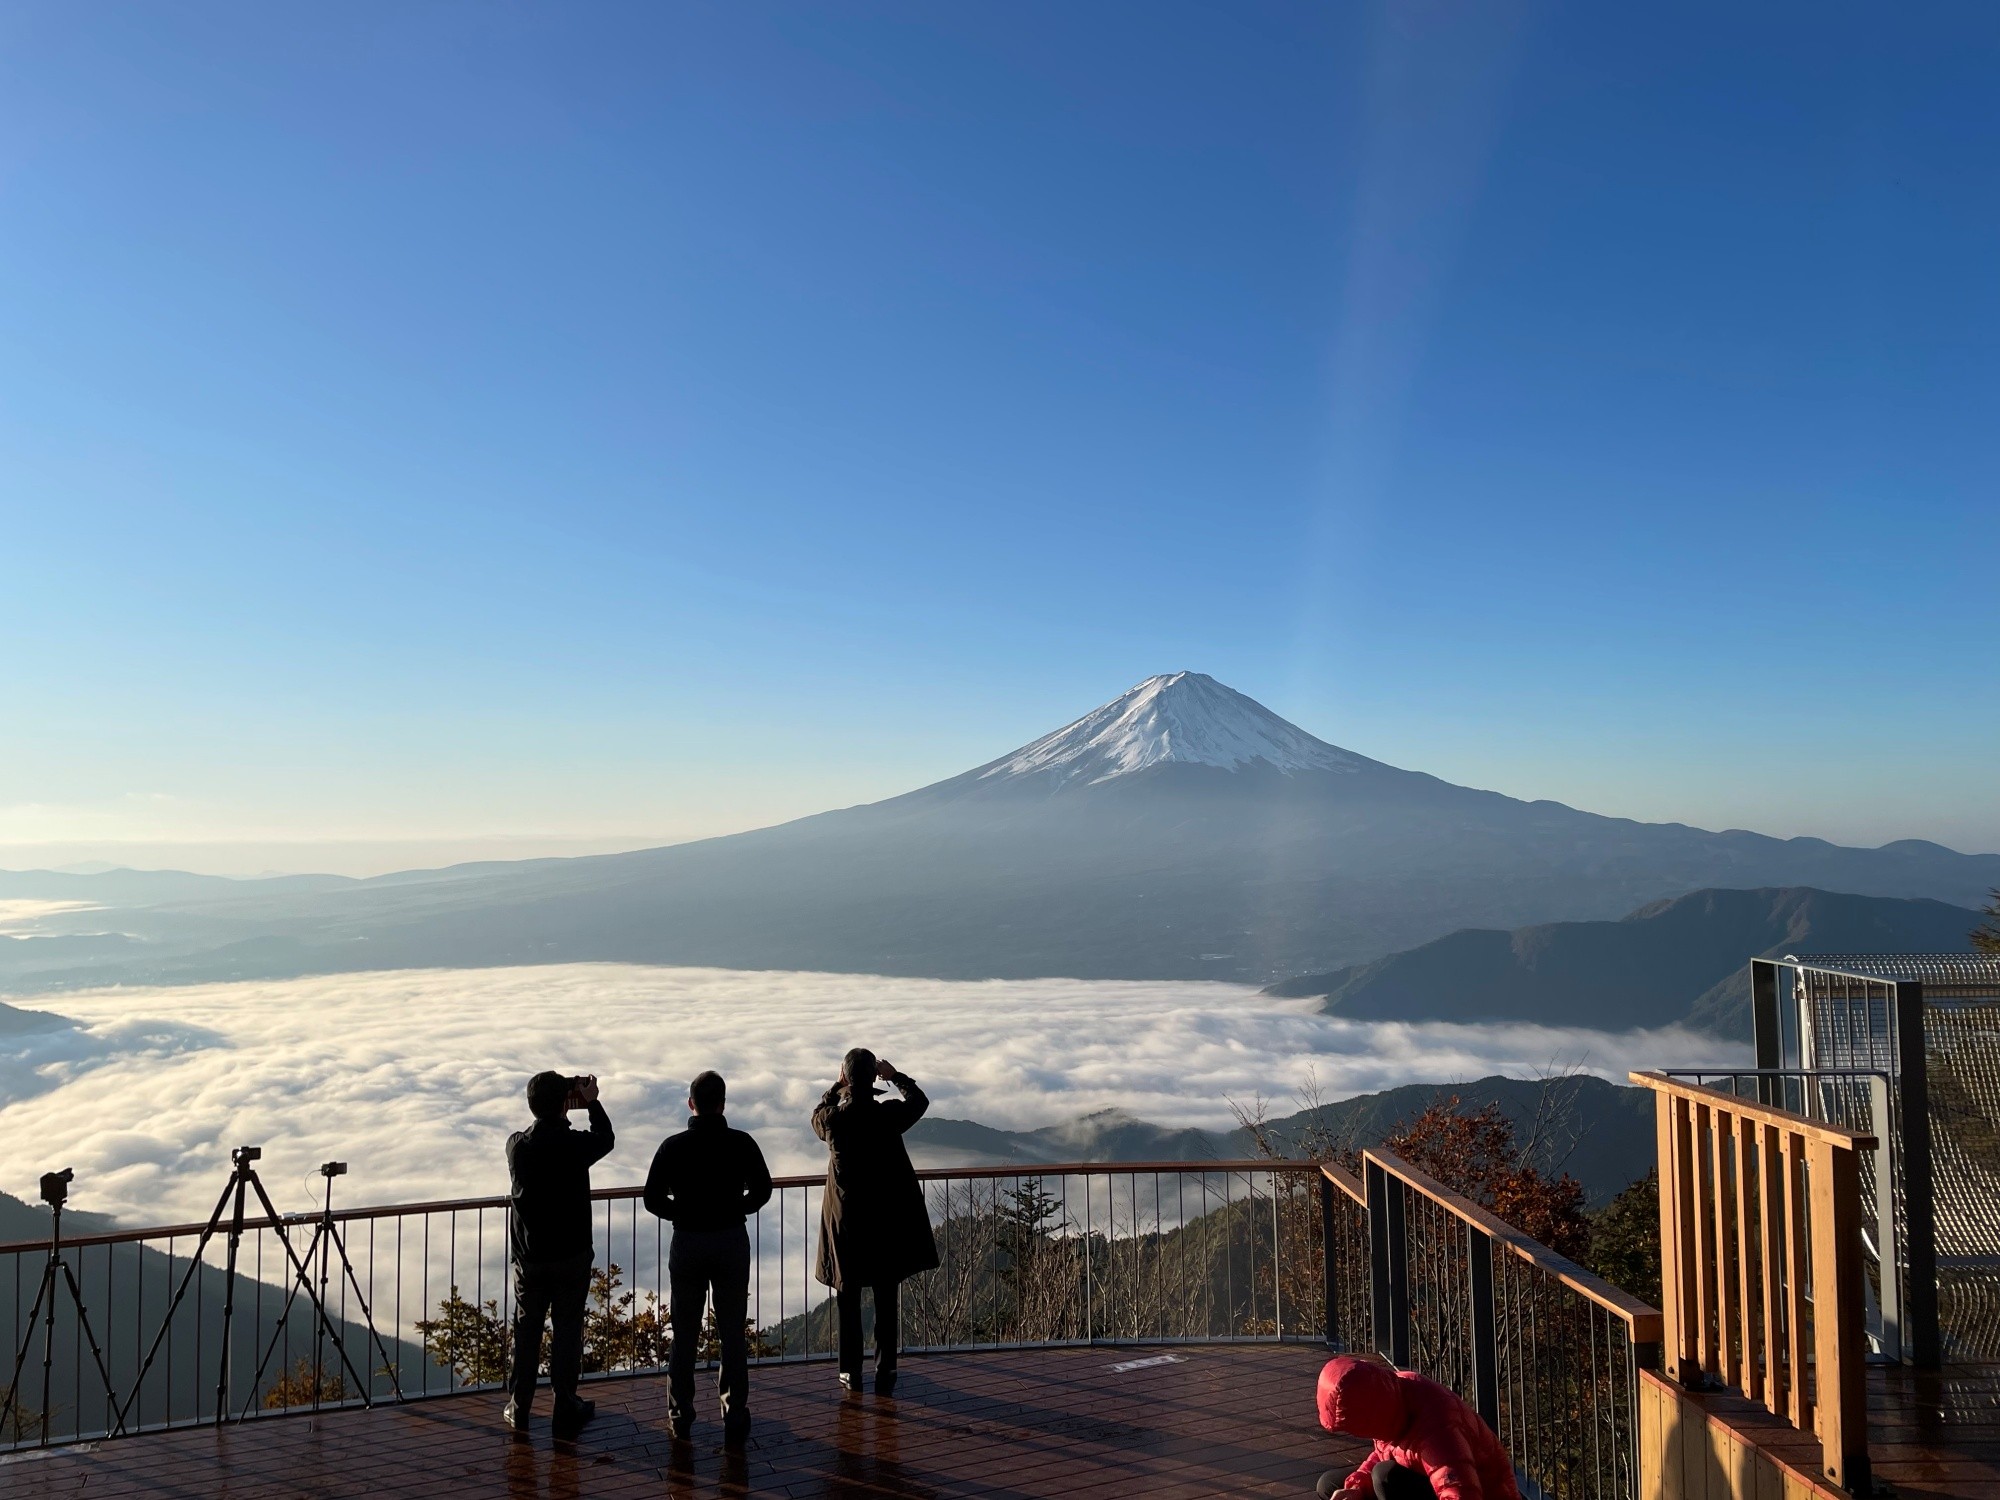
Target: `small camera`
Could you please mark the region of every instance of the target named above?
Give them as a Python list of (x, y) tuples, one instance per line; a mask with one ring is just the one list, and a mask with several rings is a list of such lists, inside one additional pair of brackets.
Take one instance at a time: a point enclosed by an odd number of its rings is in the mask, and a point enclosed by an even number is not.
[(261, 1147), (251, 1146), (241, 1146), (233, 1150), (231, 1154), (232, 1161), (240, 1166), (260, 1160), (263, 1153)]
[(44, 1173), (40, 1179), (40, 1195), (45, 1202), (58, 1208), (66, 1202), (69, 1186), (75, 1175), (73, 1168), (65, 1168), (58, 1172)]
[(320, 1165), (317, 1172), (324, 1177), (329, 1179), (340, 1175), (345, 1175), (348, 1171), (348, 1164), (340, 1161), (330, 1161)]

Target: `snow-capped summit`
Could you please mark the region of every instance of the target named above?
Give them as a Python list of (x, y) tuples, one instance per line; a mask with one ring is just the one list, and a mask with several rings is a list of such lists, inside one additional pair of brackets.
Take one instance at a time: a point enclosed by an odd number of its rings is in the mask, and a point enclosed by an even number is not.
[(1187, 671), (1151, 677), (1089, 714), (971, 773), (976, 779), (1052, 778), (1058, 784), (1096, 784), (1162, 763), (1205, 765), (1234, 770), (1260, 764), (1286, 774), (1309, 770), (1358, 771), (1368, 762), (1303, 731), (1253, 700), (1206, 675)]

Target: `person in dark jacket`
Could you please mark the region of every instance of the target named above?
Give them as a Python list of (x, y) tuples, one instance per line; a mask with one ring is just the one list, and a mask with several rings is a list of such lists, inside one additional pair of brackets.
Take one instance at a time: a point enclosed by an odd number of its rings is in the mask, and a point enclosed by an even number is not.
[(688, 1128), (663, 1140), (654, 1157), (643, 1196), (648, 1211), (674, 1225), (669, 1257), (671, 1340), (669, 1363), (669, 1424), (674, 1438), (688, 1437), (694, 1420), (694, 1370), (704, 1306), (712, 1293), (721, 1353), (719, 1386), (726, 1444), (741, 1446), (749, 1430), (747, 1320), (751, 1258), (745, 1220), (771, 1199), (772, 1181), (760, 1148), (749, 1134), (726, 1125), (726, 1082), (719, 1073), (704, 1070), (690, 1084)]
[[(576, 1395), (582, 1355), (584, 1313), (593, 1261), (589, 1168), (614, 1148), (613, 1126), (598, 1099), (597, 1079), (542, 1072), (529, 1079), (527, 1096), (534, 1123), (510, 1136), (506, 1144), (512, 1209), (510, 1233), (513, 1285), (512, 1361), (504, 1420), (518, 1433), (527, 1429), (542, 1351), (544, 1319), (553, 1323), (548, 1376), (554, 1395), (553, 1428), (557, 1436), (573, 1436), (594, 1414), (595, 1404)], [(570, 1127), (568, 1112), (579, 1107), (588, 1111), (590, 1128), (581, 1132)]]
[[(830, 1148), (815, 1275), (837, 1293), (839, 1383), (850, 1393), (862, 1390), (861, 1294), (864, 1287), (874, 1289), (877, 1391), (881, 1395), (893, 1394), (899, 1345), (898, 1283), (939, 1263), (927, 1207), (901, 1136), (927, 1111), (928, 1099), (913, 1081), (863, 1047), (846, 1053), (839, 1082), (823, 1096), (812, 1117), (813, 1130)], [(901, 1099), (878, 1099), (877, 1078), (895, 1085)]]

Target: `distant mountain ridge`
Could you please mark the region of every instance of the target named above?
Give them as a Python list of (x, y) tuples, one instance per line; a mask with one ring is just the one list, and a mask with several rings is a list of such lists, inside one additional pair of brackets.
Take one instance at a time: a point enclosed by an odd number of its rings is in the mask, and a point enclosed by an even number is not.
[(475, 865), (349, 882), (225, 882), (120, 908), (115, 926), (148, 942), (147, 950), (0, 978), (15, 993), (92, 984), (268, 977), (372, 968), (614, 961), (968, 978), (1207, 978), (1261, 983), (1368, 962), (1461, 929), (1612, 917), (1695, 889), (1799, 886), (1972, 905), (2000, 881), (2000, 855), (1968, 855), (1912, 840), (1873, 850), (1622, 820), (1454, 785), (1328, 744), (1208, 676), (1182, 672), (1152, 678), (1072, 723), (972, 770), (897, 797), (737, 835), (624, 854)]
[(1271, 984), (1266, 993), (1292, 997), (1325, 996), (1325, 1011), (1358, 1019), (1507, 1020), (1556, 1025), (1645, 1028), (1685, 1022), (1733, 1036), (1749, 1036), (1747, 960), (1817, 952), (1869, 953), (1970, 951), (1970, 933), (1982, 918), (1977, 911), (1929, 900), (1855, 896), (1806, 888), (1700, 891), (1650, 904), (1619, 920), (1544, 924), (1507, 931), (1467, 929), (1366, 964)]
[[(1457, 1096), (1464, 1111), (1496, 1104), (1524, 1142), (1551, 1089), (1559, 1166), (1579, 1178), (1593, 1207), (1606, 1201), (1652, 1168), (1655, 1145), (1653, 1096), (1648, 1091), (1587, 1076), (1544, 1082), (1495, 1075), (1451, 1084), (1414, 1084), (1345, 1099), (1270, 1120), (1265, 1127), (1275, 1140), (1294, 1148), (1308, 1130), (1354, 1148), (1379, 1144), (1434, 1103)], [(1014, 1132), (964, 1120), (927, 1116), (906, 1137), (919, 1166), (1019, 1165), (1024, 1168), (1070, 1162), (1213, 1161), (1252, 1159), (1258, 1154), (1247, 1130), (1211, 1131), (1160, 1126), (1116, 1109), (1037, 1129)]]

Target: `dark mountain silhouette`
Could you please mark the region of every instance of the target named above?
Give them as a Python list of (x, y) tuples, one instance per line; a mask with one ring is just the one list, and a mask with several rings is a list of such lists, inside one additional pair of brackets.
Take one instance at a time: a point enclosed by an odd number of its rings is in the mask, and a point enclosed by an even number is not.
[(1369, 963), (1271, 985), (1269, 994), (1326, 997), (1326, 1011), (1358, 1019), (1516, 1020), (1603, 1028), (1652, 1027), (1686, 1021), (1733, 1036), (1749, 1036), (1747, 959), (1819, 952), (1858, 953), (1968, 951), (1978, 912), (1936, 901), (1857, 896), (1805, 888), (1701, 891), (1648, 905), (1617, 921), (1551, 923), (1504, 931), (1468, 929)]
[(0, 982), (17, 992), (76, 984), (251, 977), (370, 968), (610, 960), (971, 978), (1048, 976), (1268, 980), (1364, 962), (1466, 927), (1614, 917), (1642, 903), (1710, 887), (1807, 886), (1972, 904), (2000, 882), (2000, 859), (1910, 840), (1873, 850), (1603, 817), (1550, 802), (1525, 802), (1386, 765), (1321, 741), (1209, 677), (1182, 673), (1151, 679), (1077, 722), (972, 771), (899, 797), (738, 835), (628, 854), (453, 867), (315, 889), (259, 881), (119, 912), (115, 927), (155, 943), (144, 959), (119, 958)]
[[(1655, 1148), (1653, 1094), (1586, 1075), (1546, 1082), (1493, 1076), (1448, 1085), (1418, 1084), (1350, 1098), (1270, 1120), (1265, 1128), (1280, 1142), (1295, 1146), (1308, 1130), (1354, 1148), (1379, 1144), (1435, 1102), (1457, 1096), (1466, 1111), (1497, 1103), (1525, 1143), (1539, 1114), (1548, 1117), (1552, 1151), (1542, 1157), (1578, 1177), (1593, 1207), (1605, 1202), (1652, 1167)], [(919, 1122), (906, 1139), (921, 1166), (997, 1165), (1030, 1167), (1064, 1162), (1209, 1161), (1250, 1159), (1258, 1154), (1248, 1132), (1163, 1127), (1113, 1109), (1033, 1131), (1008, 1131), (969, 1121), (932, 1117)]]

